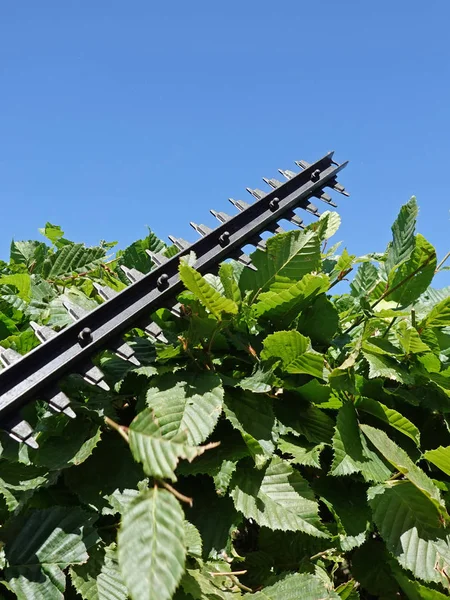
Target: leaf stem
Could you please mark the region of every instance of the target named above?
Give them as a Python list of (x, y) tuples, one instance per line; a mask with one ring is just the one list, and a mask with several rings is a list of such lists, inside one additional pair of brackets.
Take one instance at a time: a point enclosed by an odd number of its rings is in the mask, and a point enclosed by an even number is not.
[(193, 499), (189, 497), (184, 495), (178, 491), (168, 483), (162, 480), (157, 479), (157, 483), (160, 485), (175, 496), (178, 500), (187, 504), (191, 507), (193, 506)]
[(125, 426), (120, 425), (110, 418), (106, 416), (104, 418), (105, 423), (110, 427), (118, 432), (123, 438), (127, 443), (129, 443), (129, 439), (128, 432), (129, 428)]

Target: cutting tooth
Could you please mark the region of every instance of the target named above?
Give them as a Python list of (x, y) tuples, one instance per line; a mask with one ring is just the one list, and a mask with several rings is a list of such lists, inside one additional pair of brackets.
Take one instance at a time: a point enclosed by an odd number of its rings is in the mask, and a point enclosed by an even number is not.
[(107, 301), (111, 299), (119, 293), (107, 286), (103, 286), (95, 282), (93, 284), (99, 296), (105, 301)]
[(237, 261), (249, 268), (256, 271), (257, 270), (255, 266), (253, 264), (250, 258), (247, 254), (243, 253), (242, 253), (237, 256)]
[(284, 177), (288, 180), (289, 180), (295, 177), (295, 176), (299, 174), (289, 169), (284, 170), (282, 169), (278, 169), (278, 172)]
[(16, 363), (22, 359), (22, 355), (10, 348), (6, 349), (0, 347), (0, 360), (4, 367), (6, 368)]
[(72, 302), (68, 300), (64, 300), (66, 301), (63, 301), (63, 305), (66, 309), (74, 321), (78, 321), (84, 317), (88, 314), (88, 311), (80, 307)]
[(266, 196), (267, 194), (268, 193), (256, 188), (254, 189), (252, 189), (247, 187), (246, 189), (256, 200), (260, 200)]
[(248, 208), (250, 205), (250, 204), (244, 201), (240, 200), (235, 200), (231, 198), (229, 198), (229, 201), (241, 212)]
[(322, 191), (320, 191), (313, 195), (316, 197), (330, 205), (334, 207), (337, 207), (337, 204), (333, 202), (332, 198), (326, 193)]
[(44, 325), (40, 325), (33, 321), (31, 321), (30, 324), (36, 336), (41, 343), (43, 343), (52, 338), (58, 334), (54, 330), (49, 327)]
[(158, 267), (165, 263), (169, 260), (168, 257), (167, 257), (160, 253), (153, 252), (147, 249), (146, 248), (146, 252), (150, 257), (153, 263)]
[(296, 162), (294, 163), (302, 169), (305, 169), (312, 165), (306, 161), (302, 160), (298, 161), (294, 161)]
[(293, 224), (303, 229), (304, 228), (303, 219), (300, 218), (295, 212), (291, 210), (283, 214), (282, 218), (287, 220), (291, 222)]
[(71, 418), (76, 418), (76, 414), (70, 406), (70, 399), (62, 391), (58, 391), (45, 399), (51, 409), (53, 409), (55, 412), (62, 413)]
[(91, 385), (95, 385), (108, 392), (110, 389), (109, 385), (104, 381), (104, 373), (95, 365), (91, 364), (81, 371), (81, 374), (84, 380)]
[(114, 342), (109, 344), (110, 347), (116, 355), (123, 359), (128, 361), (137, 366), (140, 366), (140, 363), (135, 356), (135, 352), (131, 346), (125, 342), (121, 340)]
[(283, 185), (283, 183), (276, 179), (272, 178), (271, 179), (263, 178), (263, 181), (268, 185), (274, 189), (276, 189)]
[(144, 328), (145, 332), (157, 341), (164, 343), (168, 343), (168, 341), (164, 334), (162, 330), (155, 322), (152, 322)]
[(181, 238), (177, 238), (173, 236), (169, 235), (168, 237), (173, 244), (180, 250), (183, 250), (189, 247), (190, 243), (185, 240)]
[(23, 420), (16, 420), (13, 425), (12, 422), (6, 430), (11, 438), (20, 443), (24, 443), (30, 447), (34, 449), (40, 448), (37, 442), (33, 436), (33, 429), (27, 421)]
[(193, 222), (190, 222), (191, 227), (192, 227), (203, 237), (204, 237), (213, 231), (213, 229), (205, 225), (201, 224), (199, 225)]
[(251, 243), (256, 246), (256, 248), (262, 251), (265, 251), (266, 249), (266, 241), (261, 238), (260, 236), (257, 236), (251, 240)]
[(224, 223), (228, 221), (232, 218), (231, 216), (223, 212), (212, 210), (214, 209), (210, 209), (210, 213), (218, 220), (222, 223)]
[(127, 278), (131, 283), (135, 283), (145, 277), (145, 274), (134, 268), (129, 268), (123, 265), (122, 264), (120, 268), (121, 268)]
[(182, 310), (181, 303), (177, 303), (173, 305), (167, 305), (168, 310), (172, 313), (175, 317), (180, 318), (182, 317)]
[(307, 211), (316, 216), (320, 216), (319, 209), (313, 204), (307, 200), (304, 200), (301, 204), (297, 205), (301, 208)]
[(332, 186), (331, 184), (332, 189), (348, 197), (351, 195), (347, 192), (347, 191), (344, 186), (343, 186), (337, 182), (335, 182)]

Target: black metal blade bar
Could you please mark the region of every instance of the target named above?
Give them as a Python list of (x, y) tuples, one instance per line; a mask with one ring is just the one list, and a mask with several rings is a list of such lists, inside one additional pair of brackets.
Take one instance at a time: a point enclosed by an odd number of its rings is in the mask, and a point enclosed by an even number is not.
[(24, 403), (44, 396), (46, 390), (56, 384), (64, 375), (78, 370), (90, 362), (90, 358), (96, 353), (114, 344), (118, 344), (122, 335), (162, 306), (166, 305), (184, 288), (178, 274), (179, 257), (193, 251), (197, 258), (195, 266), (200, 272), (205, 272), (239, 251), (260, 233), (272, 230), (283, 215), (295, 208), (308, 206), (307, 200), (319, 190), (335, 184), (337, 174), (347, 163), (337, 165), (332, 159), (334, 153), (329, 153), (259, 200), (188, 247), (184, 247), (179, 253), (102, 304), (42, 344), (0, 373), (0, 423), (4, 424), (14, 417)]

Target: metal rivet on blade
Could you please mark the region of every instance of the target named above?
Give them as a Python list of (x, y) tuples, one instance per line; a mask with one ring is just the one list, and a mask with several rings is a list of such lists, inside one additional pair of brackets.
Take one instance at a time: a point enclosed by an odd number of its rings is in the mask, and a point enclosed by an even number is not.
[(311, 181), (318, 181), (320, 177), (321, 172), (320, 169), (316, 169), (311, 175)]
[(224, 231), (220, 236), (219, 239), (219, 243), (222, 245), (220, 246), (225, 246), (229, 244), (230, 240), (230, 234), (228, 231)]
[(279, 203), (280, 201), (278, 197), (274, 197), (276, 198), (271, 199), (269, 203), (269, 207), (272, 211), (276, 211), (279, 207)]
[(168, 284), (169, 276), (165, 273), (164, 273), (158, 278), (157, 283), (157, 285), (158, 289), (165, 288)]
[(78, 338), (80, 345), (83, 345), (88, 343), (92, 341), (92, 332), (90, 328), (86, 327), (81, 330), (81, 331), (78, 336)]

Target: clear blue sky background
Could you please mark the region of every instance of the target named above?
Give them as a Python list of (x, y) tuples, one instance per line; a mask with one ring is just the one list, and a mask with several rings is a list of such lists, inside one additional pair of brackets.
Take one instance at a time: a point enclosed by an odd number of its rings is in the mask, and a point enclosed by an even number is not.
[(245, 186), (262, 187), (261, 177), (277, 176), (276, 168), (294, 168), (294, 159), (315, 160), (333, 148), (339, 161), (352, 161), (340, 178), (352, 194), (350, 199), (338, 196), (343, 225), (339, 236), (355, 254), (383, 249), (390, 236), (390, 226), (401, 204), (416, 193), (421, 210), (418, 229), (435, 244), (441, 258), (450, 248), (450, 87), (449, 0), (382, 0), (375, 2), (358, 0), (286, 1), (248, 0), (173, 2), (98, 0), (89, 3), (70, 0), (3, 2), (0, 7), (0, 257), (6, 259), (11, 239), (39, 238), (38, 230), (47, 220), (62, 225), (68, 238), (94, 245), (99, 239), (118, 240), (122, 247), (145, 234), (146, 223), (162, 238), (171, 233), (193, 241), (196, 236), (188, 220), (213, 224), (208, 208), (232, 212), (227, 197), (246, 198)]

